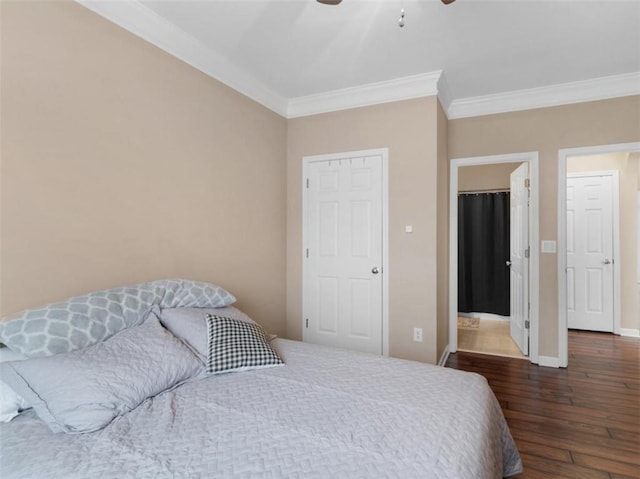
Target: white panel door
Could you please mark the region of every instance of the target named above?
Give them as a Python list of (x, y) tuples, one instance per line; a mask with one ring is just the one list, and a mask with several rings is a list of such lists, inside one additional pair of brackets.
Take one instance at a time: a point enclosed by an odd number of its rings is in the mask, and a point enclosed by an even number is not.
[(305, 241), (303, 311), (305, 321), (303, 335), (305, 341), (355, 350), (382, 354), (382, 156), (368, 156), (362, 157), (311, 162), (306, 165), (305, 193), (306, 197), (304, 216), (305, 226)]
[(527, 185), (528, 179), (528, 163), (524, 163), (511, 174), (510, 193), (510, 332), (512, 338), (524, 355), (528, 355), (529, 288), (528, 281), (529, 275), (528, 266), (529, 248), (528, 213), (529, 193)]
[(610, 332), (614, 332), (613, 295), (613, 183), (611, 175), (593, 176), (576, 176), (568, 175), (567, 182), (567, 292), (568, 328)]

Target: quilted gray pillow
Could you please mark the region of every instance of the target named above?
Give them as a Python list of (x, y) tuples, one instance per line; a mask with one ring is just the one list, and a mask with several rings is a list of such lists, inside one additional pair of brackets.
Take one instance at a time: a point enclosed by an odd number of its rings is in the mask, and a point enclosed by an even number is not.
[(178, 339), (165, 329), (153, 314), (143, 324), (120, 332), (108, 340), (84, 349), (42, 358), (34, 358), (21, 361), (5, 362), (0, 364), (0, 377), (33, 407), (38, 415), (53, 432), (80, 433), (90, 432), (103, 428), (115, 418), (126, 413), (136, 407), (147, 398), (154, 396), (202, 372), (203, 366), (200, 360)]
[(269, 343), (269, 338), (262, 328), (258, 324), (249, 323), (232, 318), (208, 314), (206, 318), (207, 322), (209, 347), (207, 359), (207, 374), (215, 374), (240, 371), (278, 366), (282, 366), (284, 363), (275, 350)]
[(171, 279), (139, 284), (134, 286), (115, 288), (91, 293), (48, 305), (38, 309), (27, 310), (5, 319), (0, 325), (0, 341), (13, 350), (30, 357), (49, 356), (54, 354), (76, 350), (104, 341), (120, 330), (139, 324), (145, 319), (152, 307), (168, 308), (185, 307), (215, 308), (227, 306), (235, 302), (235, 297), (222, 288), (212, 284), (180, 279)]

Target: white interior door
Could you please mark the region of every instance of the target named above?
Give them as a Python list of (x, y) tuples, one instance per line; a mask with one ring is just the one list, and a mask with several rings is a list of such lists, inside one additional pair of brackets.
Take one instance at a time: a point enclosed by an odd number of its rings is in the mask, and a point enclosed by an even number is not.
[(611, 175), (586, 176), (581, 175), (568, 175), (567, 180), (567, 319), (569, 328), (611, 332), (614, 332), (613, 293), (613, 183)]
[(375, 353), (382, 355), (382, 155), (311, 162), (305, 166), (305, 241), (303, 309), (304, 318), (303, 337), (304, 341)]
[(524, 355), (528, 355), (529, 351), (529, 287), (528, 283), (529, 273), (529, 234), (528, 205), (529, 201), (528, 180), (528, 163), (524, 163), (511, 173), (510, 188), (510, 333), (512, 338)]

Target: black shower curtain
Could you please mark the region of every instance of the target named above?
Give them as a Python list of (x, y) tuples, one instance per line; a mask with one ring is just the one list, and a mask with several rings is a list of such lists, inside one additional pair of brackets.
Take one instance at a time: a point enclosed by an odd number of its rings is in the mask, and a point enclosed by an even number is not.
[(458, 194), (458, 312), (482, 312), (510, 316), (510, 272), (506, 263), (510, 255), (510, 204), (509, 192)]

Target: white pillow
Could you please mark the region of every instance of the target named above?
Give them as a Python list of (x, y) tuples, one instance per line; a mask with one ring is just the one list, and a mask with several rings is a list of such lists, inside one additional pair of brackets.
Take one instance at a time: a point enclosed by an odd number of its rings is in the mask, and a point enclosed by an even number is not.
[[(0, 380), (0, 422), (9, 422), (23, 410), (27, 409), (30, 407), (27, 402), (2, 380)], [(0, 350), (0, 362), (11, 361), (17, 361), (27, 359), (27, 356), (15, 352), (6, 347), (2, 347)]]

